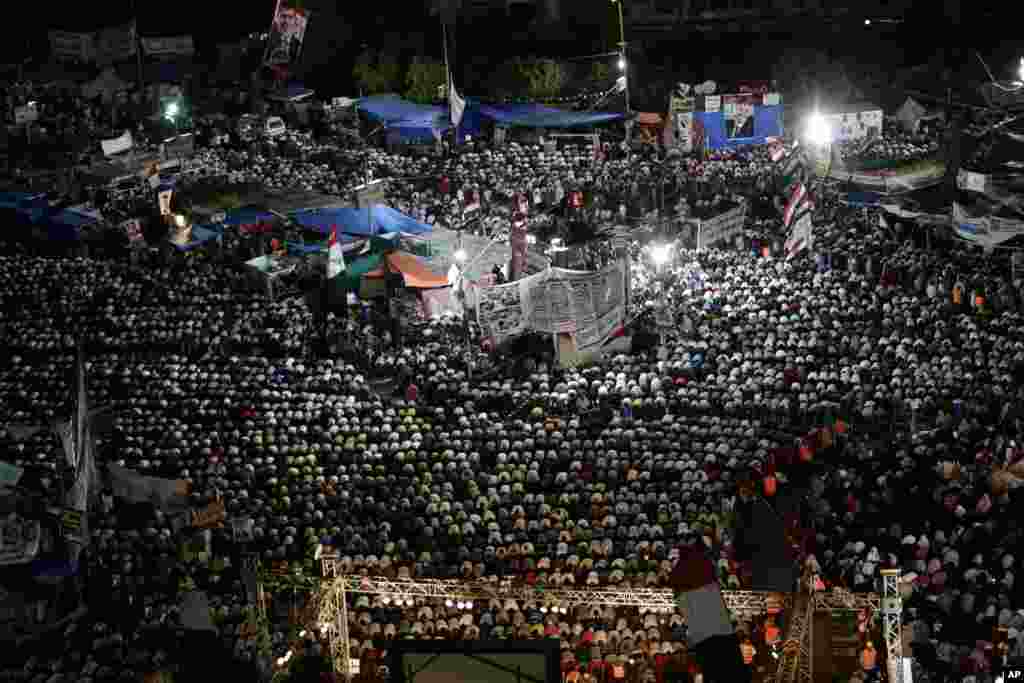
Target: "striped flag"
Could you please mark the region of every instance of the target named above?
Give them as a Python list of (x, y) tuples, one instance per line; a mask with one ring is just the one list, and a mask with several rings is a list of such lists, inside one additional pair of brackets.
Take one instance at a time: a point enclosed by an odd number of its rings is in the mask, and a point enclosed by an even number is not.
[(804, 168), (803, 155), (797, 152), (789, 154), (782, 168), (781, 176), (782, 178), (782, 185), (784, 192), (789, 190), (792, 185), (796, 182), (801, 181), (804, 174)]
[(807, 192), (806, 187), (803, 183), (799, 183), (793, 189), (785, 208), (783, 215), (783, 223), (785, 228), (789, 228), (797, 211), (804, 204), (807, 197)]
[(798, 255), (803, 251), (813, 246), (813, 228), (810, 211), (805, 211), (797, 220), (785, 244), (786, 259), (790, 260)]
[(451, 124), (457, 128), (461, 123), (466, 105), (464, 98), (460, 97), (456, 90), (454, 80), (450, 71), (448, 77), (448, 81), (449, 85), (448, 90)]
[(337, 236), (337, 226), (333, 225), (330, 233), (327, 266), (327, 276), (328, 280), (334, 279), (346, 270), (342, 248)]

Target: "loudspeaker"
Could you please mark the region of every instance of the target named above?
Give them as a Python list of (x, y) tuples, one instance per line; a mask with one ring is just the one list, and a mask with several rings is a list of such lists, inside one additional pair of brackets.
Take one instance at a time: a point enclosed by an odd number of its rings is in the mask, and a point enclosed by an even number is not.
[(739, 638), (734, 634), (726, 636), (722, 635), (709, 637), (691, 649), (703, 674), (703, 683), (752, 683), (752, 669), (743, 662), (740, 650)]

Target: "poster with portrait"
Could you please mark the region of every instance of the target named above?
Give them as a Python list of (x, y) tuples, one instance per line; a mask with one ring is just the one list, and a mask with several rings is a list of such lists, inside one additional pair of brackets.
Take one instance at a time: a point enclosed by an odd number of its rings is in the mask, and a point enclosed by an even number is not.
[(280, 66), (292, 65), (298, 62), (309, 19), (309, 14), (307, 10), (295, 8), (288, 5), (286, 0), (278, 0), (273, 23), (271, 28), (267, 50), (266, 64)]
[(693, 151), (693, 127), (695, 103), (694, 97), (688, 95), (684, 97), (677, 94), (670, 98), (670, 122), (675, 146), (685, 153)]
[(726, 136), (730, 138), (745, 138), (754, 136), (754, 117), (755, 107), (763, 102), (763, 96), (750, 93), (739, 94), (722, 96), (722, 111), (724, 120)]

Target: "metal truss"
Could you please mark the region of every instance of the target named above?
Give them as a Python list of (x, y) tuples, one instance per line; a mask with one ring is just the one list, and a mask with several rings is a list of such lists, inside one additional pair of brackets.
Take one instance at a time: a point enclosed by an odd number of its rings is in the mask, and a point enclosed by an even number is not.
[(881, 609), (883, 624), (883, 633), (886, 645), (889, 680), (892, 683), (903, 683), (902, 634), (901, 618), (902, 612), (902, 600), (899, 590), (899, 580), (900, 572), (895, 569), (882, 569), (883, 595), (881, 605)]
[(795, 683), (799, 677), (800, 681), (811, 681), (813, 677), (812, 666), (813, 647), (812, 646), (813, 622), (815, 602), (809, 591), (802, 591), (797, 597), (791, 613), (788, 634), (782, 645), (782, 651), (776, 676), (775, 683)]
[[(385, 596), (397, 602), (444, 601), (532, 600), (541, 604), (562, 606), (568, 610), (581, 607), (634, 607), (649, 611), (677, 611), (675, 596), (671, 590), (656, 588), (557, 588), (539, 589), (505, 580), (497, 582), (474, 580), (399, 579), (342, 574), (340, 564), (334, 557), (321, 560), (323, 579), (319, 600), (320, 629), (329, 636), (331, 654), (336, 672), (350, 679), (347, 593)], [(754, 591), (722, 591), (723, 602), (737, 619), (749, 619), (766, 613), (769, 607), (779, 607), (791, 613), (791, 624), (784, 654), (780, 663), (778, 683), (810, 682), (812, 675), (811, 667), (813, 614), (817, 611), (879, 610), (883, 602), (877, 594), (835, 590), (797, 595), (795, 609), (793, 595)]]

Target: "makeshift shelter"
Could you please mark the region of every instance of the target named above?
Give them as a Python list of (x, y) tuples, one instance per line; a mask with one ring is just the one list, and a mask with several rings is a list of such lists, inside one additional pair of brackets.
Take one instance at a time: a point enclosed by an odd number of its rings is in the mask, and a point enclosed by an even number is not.
[(561, 129), (597, 125), (625, 119), (625, 114), (610, 112), (572, 112), (530, 103), (531, 104), (477, 105), (481, 116), (490, 120), (496, 125), (511, 127), (523, 127), (553, 129)]
[(450, 309), (451, 290), (447, 274), (439, 274), (432, 270), (424, 260), (414, 254), (396, 250), (386, 254), (379, 267), (364, 274), (361, 282), (360, 295), (365, 298), (372, 298), (387, 295), (386, 277), (390, 274), (400, 275), (404, 290), (393, 294), (397, 298), (397, 312), (393, 306), (393, 314), (403, 319), (412, 319), (431, 316)]
[(224, 225), (234, 227), (241, 232), (260, 232), (263, 228), (267, 227), (279, 219), (276, 215), (268, 211), (259, 208), (251, 207), (246, 207), (226, 212), (225, 220), (223, 222)]
[(188, 240), (183, 242), (177, 242), (170, 239), (168, 240), (178, 252), (185, 253), (193, 251), (199, 248), (222, 240), (223, 235), (220, 231), (201, 225), (193, 225)]
[(51, 241), (58, 242), (77, 241), (81, 239), (83, 233), (90, 229), (98, 227), (102, 219), (99, 214), (80, 208), (71, 208), (52, 213), (46, 217), (46, 224), (47, 238)]
[(290, 285), (288, 278), (297, 272), (303, 261), (302, 257), (264, 255), (245, 262), (253, 283), (256, 288), (266, 292), (269, 299), (274, 301), (289, 290)]
[(911, 133), (916, 133), (921, 123), (928, 121), (945, 121), (945, 114), (940, 110), (931, 110), (921, 103), (916, 100), (912, 97), (907, 97), (903, 104), (898, 108), (895, 118), (906, 132)]
[(333, 227), (337, 225), (339, 236), (343, 241), (352, 241), (352, 237), (362, 237), (377, 236), (390, 233), (404, 233), (418, 235), (428, 234), (433, 230), (431, 226), (420, 222), (390, 207), (384, 206), (375, 206), (370, 209), (342, 208), (294, 212), (290, 218), (305, 229), (328, 235)]
[(441, 107), (417, 104), (394, 95), (380, 95), (362, 98), (358, 102), (358, 109), (374, 120), (385, 124), (387, 131), (386, 136), (389, 142), (397, 142), (401, 143), (431, 141), (437, 139), (445, 132), (451, 128), (447, 110)]

